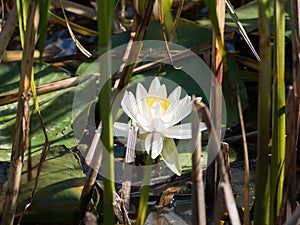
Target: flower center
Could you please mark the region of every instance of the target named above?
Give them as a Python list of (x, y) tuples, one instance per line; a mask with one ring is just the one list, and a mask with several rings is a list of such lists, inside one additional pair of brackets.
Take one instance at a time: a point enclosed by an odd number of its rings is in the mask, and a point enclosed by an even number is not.
[(151, 108), (154, 103), (157, 102), (159, 103), (163, 110), (163, 112), (167, 111), (167, 110), (169, 106), (169, 101), (168, 103), (167, 98), (165, 98), (162, 100), (160, 99), (156, 96), (148, 96), (150, 97), (146, 97), (145, 100), (148, 106)]

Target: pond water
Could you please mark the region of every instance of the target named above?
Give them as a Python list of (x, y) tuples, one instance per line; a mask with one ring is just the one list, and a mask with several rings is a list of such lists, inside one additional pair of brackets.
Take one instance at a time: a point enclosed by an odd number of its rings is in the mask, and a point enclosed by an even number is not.
[[(149, 207), (148, 214), (145, 224), (147, 225), (158, 224), (166, 224), (181, 225), (192, 224), (192, 199), (191, 190), (192, 186), (191, 181), (191, 176), (190, 172), (184, 173), (180, 179), (168, 182), (162, 185), (156, 184), (150, 193), (150, 196), (148, 204)], [(231, 175), (233, 192), (238, 206), (243, 208), (244, 204), (244, 175), (243, 162), (241, 161), (231, 163)], [(252, 206), (254, 201), (255, 181), (255, 160), (250, 160), (250, 209)], [(134, 224), (134, 218), (136, 214), (140, 193), (137, 188), (134, 194), (134, 187), (131, 197), (131, 201), (129, 214)], [(6, 180), (9, 163), (0, 163), (0, 186)], [(163, 207), (159, 207), (161, 200), (161, 193), (174, 188), (174, 193), (171, 193), (165, 202)], [(205, 169), (204, 171), (204, 182), (205, 180)]]
[[(170, 183), (169, 187), (165, 187), (165, 190), (175, 187), (181, 186), (179, 192), (175, 195), (167, 206), (162, 208), (156, 208), (159, 203), (159, 198), (153, 198), (159, 194), (154, 191), (150, 193), (149, 206), (149, 212), (145, 224), (148, 225), (156, 224), (177, 225), (188, 225), (192, 224), (192, 203), (191, 186), (191, 182), (189, 178), (187, 178), (178, 183)], [(231, 163), (231, 179), (234, 197), (235, 197), (236, 203), (239, 208), (244, 207), (244, 170), (242, 161), (241, 161)], [(255, 190), (255, 168), (256, 160), (253, 159), (249, 161), (250, 165), (249, 202), (250, 210), (252, 207), (254, 202)], [(207, 218), (209, 225), (213, 220), (213, 214)], [(205, 174), (204, 176), (204, 182), (205, 180)]]

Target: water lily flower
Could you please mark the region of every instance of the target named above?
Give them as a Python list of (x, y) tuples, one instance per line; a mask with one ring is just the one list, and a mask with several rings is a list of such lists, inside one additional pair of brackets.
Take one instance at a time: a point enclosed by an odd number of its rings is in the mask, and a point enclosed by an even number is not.
[[(122, 100), (121, 105), (124, 111), (130, 118), (139, 127), (140, 135), (143, 140), (145, 149), (148, 154), (151, 154), (151, 158), (154, 159), (160, 155), (169, 168), (175, 173), (179, 175), (181, 172), (181, 168), (174, 138), (177, 139), (190, 139), (192, 136), (191, 123), (178, 124), (182, 120), (190, 114), (192, 109), (192, 104), (191, 97), (187, 95), (180, 99), (181, 91), (181, 87), (179, 86), (172, 91), (168, 97), (167, 94), (166, 86), (160, 83), (159, 78), (154, 78), (150, 86), (148, 92), (141, 83), (137, 83), (136, 93), (135, 97), (132, 92), (126, 91)], [(122, 136), (126, 135), (129, 126), (115, 121), (114, 127)]]

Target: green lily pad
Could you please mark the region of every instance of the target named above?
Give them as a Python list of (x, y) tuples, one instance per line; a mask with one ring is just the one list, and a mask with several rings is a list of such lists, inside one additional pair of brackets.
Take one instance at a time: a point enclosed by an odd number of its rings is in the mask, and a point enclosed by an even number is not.
[[(174, 38), (173, 43), (183, 46), (186, 48), (190, 48), (194, 47), (211, 40), (211, 32), (209, 29), (201, 27), (196, 23), (185, 19), (179, 18)], [(145, 38), (145, 40), (162, 40), (163, 42), (162, 33), (162, 29), (159, 21), (152, 21), (149, 25)]]
[[(68, 147), (73, 147), (76, 143), (73, 135), (72, 126), (72, 110), (73, 98), (75, 91), (74, 87), (38, 96), (41, 113), (46, 127), (48, 137), (51, 145), (65, 144)], [(11, 103), (11, 104), (0, 106), (0, 161), (9, 161), (11, 153), (16, 117), (17, 103)], [(18, 91), (20, 68), (20, 64), (15, 62), (11, 63), (1, 63), (0, 78), (0, 88), (3, 93), (8, 93)], [(34, 65), (36, 87), (38, 86), (60, 80), (71, 76), (70, 74), (63, 70), (46, 64)], [(31, 110), (32, 114), (31, 121), (31, 126), (29, 136), (29, 143), (31, 147), (32, 156), (33, 155), (40, 153), (44, 143), (44, 137), (39, 120), (35, 112), (32, 101), (31, 102)]]
[[(36, 192), (33, 199), (32, 203), (25, 213), (22, 222), (24, 223), (28, 223), (43, 224), (41, 223), (54, 224), (64, 223), (74, 224), (82, 190), (86, 176), (82, 171), (82, 167), (78, 155), (68, 149), (64, 146), (55, 146), (50, 149), (43, 166)], [(16, 215), (16, 219), (20, 216), (28, 200), (35, 181), (34, 179), (27, 183), (27, 168), (24, 168), (21, 179), (21, 184), (18, 198)], [(32, 177), (35, 177), (40, 156), (36, 156), (32, 158)], [(3, 205), (6, 193), (7, 181), (2, 188), (2, 193), (0, 197), (0, 204)], [(0, 209), (2, 215), (2, 206)]]
[[(204, 28), (193, 22), (185, 19), (179, 18), (177, 26), (173, 43), (183, 46), (186, 48), (191, 48), (207, 42), (211, 40), (211, 30)], [(157, 21), (151, 21), (149, 25), (148, 29), (146, 33), (145, 40), (158, 40), (163, 41), (161, 30), (161, 24)], [(114, 35), (113, 35), (111, 39), (112, 43), (112, 49), (122, 45), (128, 44), (130, 38), (130, 34), (126, 32)], [(77, 75), (88, 75), (92, 73), (97, 74), (99, 73), (99, 67), (89, 68), (93, 61), (91, 62), (85, 62), (81, 64), (78, 68), (76, 72)], [(89, 67), (88, 74), (86, 73)]]
[[(236, 13), (240, 21), (244, 27), (247, 32), (250, 32), (258, 29), (259, 22), (258, 19), (259, 19), (258, 12), (258, 1), (256, 0), (255, 1), (251, 1), (248, 3), (236, 9), (235, 10)], [(274, 28), (274, 21), (273, 17), (274, 7), (274, 1), (272, 0), (270, 2), (270, 24), (271, 32), (273, 32)], [(287, 37), (291, 38), (291, 33), (292, 35), (290, 24), (290, 19), (288, 14), (287, 13), (285, 14), (286, 20), (286, 29), (285, 33)], [(228, 13), (226, 16), (226, 27), (231, 27), (235, 29), (237, 29), (236, 23), (234, 21)]]

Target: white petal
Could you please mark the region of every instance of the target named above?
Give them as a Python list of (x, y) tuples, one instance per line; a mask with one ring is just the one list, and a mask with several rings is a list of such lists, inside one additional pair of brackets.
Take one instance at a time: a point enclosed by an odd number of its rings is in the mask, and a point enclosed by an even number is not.
[(161, 105), (158, 101), (155, 101), (152, 105), (150, 110), (152, 118), (158, 118), (162, 117), (163, 113), (164, 113), (163, 109)]
[(113, 125), (113, 135), (117, 137), (126, 137), (128, 136), (128, 132), (130, 127), (130, 125), (124, 123), (116, 122)]
[(190, 114), (192, 110), (192, 103), (189, 96), (186, 96), (186, 97), (182, 99), (174, 106), (175, 108), (174, 116), (175, 116), (174, 120), (172, 121), (174, 126), (175, 123), (176, 124), (186, 117), (186, 116)]
[(164, 122), (159, 118), (156, 118), (152, 120), (150, 124), (150, 129), (151, 131), (155, 131), (160, 133), (164, 133), (166, 131), (166, 127)]
[(142, 128), (147, 132), (151, 132), (150, 127), (149, 119), (148, 121), (142, 114), (138, 114), (136, 118), (136, 120), (139, 126)]
[(136, 99), (137, 101), (144, 100), (147, 96), (148, 94), (146, 90), (142, 84), (140, 83), (137, 84), (136, 93)]
[(169, 128), (163, 133), (166, 137), (180, 139), (188, 139), (192, 138), (192, 134), (191, 123), (185, 123), (187, 124), (182, 124), (174, 126), (173, 126)]
[(161, 85), (156, 91), (154, 94), (158, 97), (160, 101), (164, 101), (164, 100), (167, 96), (166, 86), (165, 85)]
[(156, 77), (155, 77), (151, 83), (148, 93), (151, 94), (155, 94), (156, 92), (159, 88), (161, 86), (160, 83), (159, 79)]
[(121, 105), (124, 111), (132, 120), (136, 120), (136, 117), (138, 113), (138, 110), (136, 102), (134, 95), (130, 92), (126, 91), (124, 94), (124, 96), (121, 102)]
[(169, 96), (168, 98), (169, 102), (174, 103), (179, 101), (181, 92), (181, 87), (179, 86), (176, 88), (175, 88)]
[(186, 96), (186, 97), (180, 100), (175, 104), (170, 105), (168, 109), (165, 113), (161, 118), (166, 124), (166, 126), (167, 128), (172, 126), (176, 124), (186, 117), (186, 116), (190, 114), (192, 110), (192, 103), (189, 96)]
[(144, 118), (145, 118), (150, 121), (151, 119), (152, 121), (153, 117), (151, 113), (151, 107), (149, 107), (149, 106), (145, 100), (142, 100), (140, 103), (140, 113), (143, 114)]
[(147, 153), (150, 154), (150, 149), (151, 151), (151, 158), (154, 159), (158, 156), (159, 156), (162, 150), (163, 146), (163, 136), (161, 134), (157, 133), (151, 133), (147, 135), (145, 141), (145, 148)]
[(175, 117), (175, 114), (177, 114), (177, 108), (174, 107), (174, 104), (171, 104), (161, 118), (164, 123), (165, 123), (167, 127), (173, 126), (174, 125), (173, 121), (178, 117)]
[(143, 114), (144, 117), (150, 120), (152, 118), (150, 114), (150, 109), (148, 105), (145, 100), (148, 96), (148, 94), (146, 90), (142, 84), (138, 83), (136, 91), (136, 99), (139, 110), (141, 114)]

